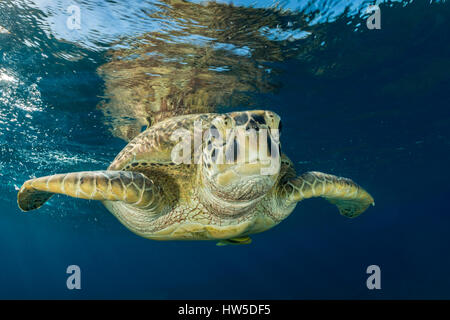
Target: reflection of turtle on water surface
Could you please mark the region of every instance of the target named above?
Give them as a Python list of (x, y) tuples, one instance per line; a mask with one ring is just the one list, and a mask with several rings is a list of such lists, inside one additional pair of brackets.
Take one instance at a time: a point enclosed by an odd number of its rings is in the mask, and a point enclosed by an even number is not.
[(297, 21), (290, 27), (296, 30), (305, 18), (291, 13), (284, 13), (275, 10), (238, 7), (211, 2), (202, 5), (178, 0), (166, 0), (164, 5), (156, 5), (157, 9), (148, 14), (151, 21), (163, 21), (157, 31), (148, 32), (138, 37), (122, 40), (109, 53), (109, 62), (99, 67), (98, 72), (105, 80), (105, 101), (99, 105), (112, 128), (113, 134), (128, 141), (135, 137), (143, 128), (170, 117), (181, 115), (216, 112), (219, 107), (261, 107), (252, 102), (252, 94), (271, 91), (278, 86), (273, 79), (278, 70), (272, 65), (294, 55), (284, 48), (279, 41), (272, 40), (265, 33), (288, 21)]
[[(122, 49), (112, 53), (113, 59), (99, 70), (105, 78), (108, 102), (101, 106), (113, 118), (112, 125), (114, 134), (131, 141), (117, 156), (107, 170), (68, 173), (33, 179), (24, 183), (18, 194), (18, 206), (25, 211), (39, 208), (55, 193), (86, 199), (99, 200), (130, 230), (145, 238), (161, 240), (220, 240), (219, 244), (250, 243), (249, 235), (267, 230), (278, 224), (292, 212), (298, 202), (311, 197), (322, 197), (337, 206), (341, 214), (350, 217), (358, 216), (374, 201), (370, 195), (351, 180), (317, 172), (308, 172), (297, 176), (290, 160), (281, 152), (278, 130), (282, 128), (279, 116), (270, 111), (255, 110), (242, 112), (210, 113), (240, 92), (266, 89), (263, 68), (259, 68), (257, 58), (242, 56), (238, 63), (232, 56), (220, 50), (185, 44), (154, 45), (168, 34), (149, 34), (141, 38), (135, 48)], [(175, 1), (172, 6), (180, 12), (189, 12), (196, 6), (197, 24), (207, 21), (216, 27), (207, 29), (204, 37), (227, 38), (220, 30), (221, 24), (231, 23), (220, 18), (245, 19), (251, 26), (252, 16), (261, 18), (261, 13), (247, 9), (215, 4), (202, 6)], [(179, 130), (195, 133), (188, 139), (193, 150), (190, 161), (176, 164), (173, 159), (173, 151), (178, 142), (172, 135)], [(277, 61), (279, 52), (273, 43), (255, 34), (247, 49), (254, 53), (266, 47), (265, 60)], [(241, 133), (266, 132), (266, 154), (261, 154), (261, 144), (244, 143), (236, 138)], [(222, 69), (226, 63), (231, 71), (223, 73), (209, 70), (213, 60)], [(262, 174), (268, 167), (267, 159), (279, 169), (268, 174)], [(278, 15), (266, 17), (266, 25), (276, 24)], [(136, 122), (122, 123), (121, 119), (127, 112)], [(231, 155), (232, 162), (218, 161), (219, 155)], [(204, 138), (199, 145), (194, 142), (196, 130)], [(132, 128), (148, 125), (147, 129), (139, 134)], [(239, 40), (239, 27), (237, 21), (233, 35)], [(144, 58), (124, 59), (135, 54)], [(191, 28), (196, 30), (193, 20), (184, 20), (193, 22)]]

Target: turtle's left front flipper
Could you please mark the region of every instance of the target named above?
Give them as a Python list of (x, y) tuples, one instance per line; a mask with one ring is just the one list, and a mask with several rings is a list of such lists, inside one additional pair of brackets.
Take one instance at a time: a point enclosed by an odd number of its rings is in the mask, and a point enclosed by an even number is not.
[(304, 199), (315, 197), (322, 197), (338, 207), (340, 213), (345, 216), (353, 218), (364, 212), (371, 204), (374, 205), (374, 200), (370, 194), (350, 179), (345, 178), (319, 172), (307, 172), (296, 178), (286, 182), (281, 188), (282, 196), (288, 203), (292, 203), (300, 201)]
[(60, 174), (32, 179), (25, 182), (18, 193), (18, 205), (21, 210), (28, 211), (39, 208), (41, 206), (56, 193), (63, 194), (73, 197), (92, 200), (98, 200), (121, 201), (138, 208), (153, 211), (157, 211), (161, 209), (164, 204), (163, 199), (162, 190), (143, 174), (138, 172), (124, 171), (91, 171)]

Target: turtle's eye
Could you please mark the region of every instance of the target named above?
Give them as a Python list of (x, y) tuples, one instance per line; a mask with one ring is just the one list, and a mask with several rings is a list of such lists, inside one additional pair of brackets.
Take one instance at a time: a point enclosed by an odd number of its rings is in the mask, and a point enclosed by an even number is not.
[(219, 131), (215, 125), (214, 124), (210, 127), (209, 132), (209, 137), (210, 141), (214, 142), (221, 139), (221, 136)]

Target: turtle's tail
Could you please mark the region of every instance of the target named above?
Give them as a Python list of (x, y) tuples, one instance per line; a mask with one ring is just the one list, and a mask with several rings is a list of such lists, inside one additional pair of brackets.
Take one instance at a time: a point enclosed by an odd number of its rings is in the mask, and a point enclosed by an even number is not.
[(88, 171), (54, 175), (38, 178), (26, 181), (18, 192), (18, 205), (21, 210), (28, 211), (36, 209), (40, 207), (56, 193), (63, 194), (73, 197), (92, 200), (122, 201), (139, 208), (152, 210), (157, 209), (159, 201), (161, 197), (159, 188), (149, 179), (141, 173), (128, 171)]

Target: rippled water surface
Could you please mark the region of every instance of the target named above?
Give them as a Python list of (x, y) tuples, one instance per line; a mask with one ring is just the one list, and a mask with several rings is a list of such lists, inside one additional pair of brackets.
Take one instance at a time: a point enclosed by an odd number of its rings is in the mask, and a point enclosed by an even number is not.
[[(195, 1), (10, 1), (0, 1), (0, 189), (1, 208), (0, 237), (0, 298), (292, 298), (449, 298), (450, 239), (449, 170), (450, 142), (450, 54), (449, 3), (444, 1), (378, 2), (381, 14), (381, 30), (366, 27), (368, 1), (232, 1), (205, 2)], [(100, 203), (57, 196), (39, 210), (26, 214), (17, 209), (16, 192), (26, 179), (55, 173), (105, 169), (131, 138), (175, 109), (177, 113), (222, 110), (271, 109), (283, 117), (283, 151), (291, 158), (299, 172), (315, 170), (352, 178), (374, 195), (376, 206), (356, 219), (349, 220), (339, 215), (334, 207), (319, 199), (301, 202), (289, 218), (270, 231), (254, 236), (252, 245), (216, 247), (214, 242), (159, 242), (141, 239), (124, 228)], [(374, 263), (382, 267), (382, 290), (370, 291), (366, 288), (366, 267)], [(82, 291), (66, 290), (66, 268), (73, 263), (82, 268)], [(72, 5), (80, 10), (79, 30), (74, 25)]]

